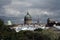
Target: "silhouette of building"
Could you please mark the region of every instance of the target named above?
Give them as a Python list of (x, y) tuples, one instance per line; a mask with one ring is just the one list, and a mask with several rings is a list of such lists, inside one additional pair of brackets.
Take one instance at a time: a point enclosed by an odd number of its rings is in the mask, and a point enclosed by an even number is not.
[(24, 24), (32, 24), (32, 19), (31, 15), (27, 12), (27, 14), (24, 18)]
[(57, 22), (56, 20), (55, 25), (60, 26), (60, 22)]

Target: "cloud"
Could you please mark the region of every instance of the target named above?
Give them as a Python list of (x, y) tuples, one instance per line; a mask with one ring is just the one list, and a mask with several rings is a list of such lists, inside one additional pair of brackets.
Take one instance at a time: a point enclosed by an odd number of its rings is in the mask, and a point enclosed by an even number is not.
[(12, 8), (6, 7), (5, 6), (4, 11), (7, 16), (18, 16), (20, 13), (21, 12), (17, 10)]
[(25, 2), (15, 1), (14, 3), (14, 1), (10, 4), (15, 5), (26, 6), (28, 6), (26, 7), (33, 5), (31, 3)]
[(52, 15), (52, 13), (46, 10), (38, 9), (29, 9), (29, 11), (32, 16), (35, 15), (35, 16), (38, 15), (42, 16), (43, 15), (48, 15), (48, 16)]
[[(14, 17), (18, 17), (19, 19), (19, 21), (21, 21), (27, 13), (28, 10), (30, 14), (33, 18), (33, 20), (37, 18), (35, 17), (38, 16), (39, 16), (42, 22), (43, 21), (44, 23), (48, 17), (52, 18), (55, 18), (59, 20), (60, 16), (59, 13), (60, 15), (60, 0), (0, 0), (0, 16), (5, 16)], [(36, 21), (37, 20), (35, 20), (35, 21)], [(44, 20), (45, 20), (45, 21), (44, 21)]]

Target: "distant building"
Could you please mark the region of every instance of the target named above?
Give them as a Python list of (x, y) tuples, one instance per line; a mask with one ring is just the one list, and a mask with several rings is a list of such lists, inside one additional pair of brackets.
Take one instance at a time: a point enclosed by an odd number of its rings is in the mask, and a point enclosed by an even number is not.
[(58, 26), (60, 26), (60, 22), (56, 22), (54, 23)]
[(55, 23), (56, 22), (52, 19), (48, 18), (47, 21), (47, 26), (52, 27), (53, 27), (53, 26)]
[(9, 19), (7, 25), (12, 25), (12, 23)]
[(32, 24), (32, 19), (31, 15), (27, 12), (27, 14), (24, 18), (24, 24)]
[(60, 26), (60, 22), (58, 22), (52, 19), (48, 18), (47, 21), (47, 25), (45, 26), (53, 27), (53, 25)]

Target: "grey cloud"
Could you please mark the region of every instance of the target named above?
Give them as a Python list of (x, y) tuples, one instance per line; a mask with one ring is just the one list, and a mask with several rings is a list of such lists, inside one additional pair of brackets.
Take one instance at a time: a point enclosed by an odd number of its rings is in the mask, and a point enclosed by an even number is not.
[[(22, 5), (24, 6), (20, 5), (11, 5), (12, 0), (0, 0), (0, 15), (5, 16), (7, 16), (5, 12), (4, 13), (4, 9), (3, 6), (7, 6), (5, 5), (9, 6), (9, 8), (15, 9), (21, 12), (20, 16), (19, 14), (18, 17), (18, 21), (22, 22), (21, 21), (21, 19), (23, 19), (26, 14), (26, 10), (29, 9), (29, 10), (32, 9), (39, 9), (37, 10), (42, 9), (43, 12), (43, 10), (48, 11), (48, 14), (52, 13), (52, 15), (42, 14), (43, 13), (40, 14), (39, 12), (40, 16), (39, 14), (40, 18), (42, 22), (43, 19), (43, 23), (45, 19), (45, 22), (48, 17), (60, 20), (60, 14), (59, 16), (60, 12), (60, 0), (17, 0), (15, 1), (23, 2), (27, 2), (33, 4), (30, 6), (26, 6)], [(33, 15), (34, 13), (33, 14), (29, 13), (32, 15), (34, 21), (36, 21), (35, 18), (35, 16), (39, 15), (37, 13), (36, 12), (37, 15)], [(15, 14), (14, 13), (14, 15), (15, 15)], [(21, 15), (22, 15), (22, 16), (21, 17)]]
[(5, 14), (3, 10), (4, 10), (3, 6), (6, 5), (7, 5), (12, 1), (10, 0), (0, 0), (0, 16), (4, 16)]
[(10, 0), (0, 0), (0, 7), (1, 7), (10, 3), (12, 1)]

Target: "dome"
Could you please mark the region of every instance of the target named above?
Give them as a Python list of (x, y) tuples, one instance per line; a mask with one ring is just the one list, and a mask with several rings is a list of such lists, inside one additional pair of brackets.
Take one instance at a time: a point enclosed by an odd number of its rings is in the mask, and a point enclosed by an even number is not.
[(32, 23), (32, 19), (31, 15), (27, 12), (27, 14), (24, 18), (24, 24), (31, 24)]
[(27, 15), (24, 17), (27, 19), (31, 19), (32, 18), (30, 14), (28, 12)]

